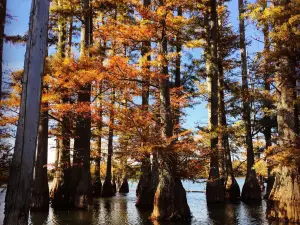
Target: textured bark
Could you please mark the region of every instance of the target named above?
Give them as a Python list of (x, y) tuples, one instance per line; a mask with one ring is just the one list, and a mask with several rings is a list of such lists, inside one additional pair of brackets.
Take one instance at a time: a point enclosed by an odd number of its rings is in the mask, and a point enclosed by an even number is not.
[[(151, 167), (150, 154), (146, 153), (145, 152), (144, 158), (142, 161), (141, 172), (141, 176), (139, 180), (136, 192), (137, 197), (136, 204), (137, 207), (150, 208), (154, 207), (153, 206), (154, 194), (155, 192), (153, 186), (152, 188), (151, 179)], [(148, 112), (149, 104), (149, 91), (150, 79), (151, 78), (148, 77), (144, 78), (144, 80), (142, 90), (142, 105), (144, 110)], [(142, 46), (141, 55), (144, 57), (151, 49), (151, 42), (149, 41), (145, 41)], [(147, 129), (143, 132), (145, 133), (144, 138), (142, 145), (146, 145), (148, 141), (147, 139), (149, 133), (149, 129)], [(149, 7), (151, 3), (151, 0), (144, 0), (143, 5), (144, 3), (144, 7)], [(149, 62), (151, 61), (151, 57), (149, 54), (147, 57), (147, 61)], [(148, 66), (146, 66), (145, 70), (149, 70), (151, 68)]]
[(24, 64), (24, 71), (21, 102), (18, 125), (14, 151), (13, 157), (10, 169), (9, 179), (7, 189), (5, 203), (5, 212), (4, 225), (24, 225), (28, 223), (28, 217), (30, 204), (31, 190), (33, 178), (33, 172), (39, 121), (42, 81), (44, 70), (45, 59), (47, 51), (47, 37), (49, 10), (49, 1), (39, 0), (33, 0), (31, 8), (27, 47)]
[[(38, 137), (37, 152), (35, 168), (33, 185), (32, 192), (31, 207), (31, 211), (48, 211), (49, 207), (49, 192), (47, 172), (47, 165), (48, 143), (48, 110), (41, 113), (39, 129)], [(44, 107), (48, 107), (48, 103), (44, 103)]]
[[(70, 130), (70, 123), (68, 115), (64, 114), (62, 117), (62, 122), (59, 126), (60, 137), (59, 135), (58, 140), (58, 155), (55, 157), (58, 157), (57, 162), (55, 177), (53, 181), (50, 194), (51, 199), (52, 197), (51, 206), (56, 209), (66, 209), (71, 206), (69, 200), (70, 195), (69, 191), (70, 183)], [(64, 22), (64, 18), (60, 18), (60, 21), (58, 25), (59, 33), (58, 37), (57, 52), (58, 56), (64, 59), (66, 55), (66, 23)], [(61, 102), (64, 104), (69, 103), (69, 98), (66, 93), (67, 91), (64, 87), (61, 92)], [(60, 0), (58, 3), (60, 6), (62, 3)]]
[[(71, 200), (75, 208), (82, 209), (88, 208), (91, 203), (92, 199), (92, 189), (90, 169), (90, 150), (91, 128), (91, 110), (84, 115), (82, 114), (77, 115), (75, 133), (76, 137), (74, 143), (74, 156), (73, 163), (75, 163), (75, 167), (73, 164), (72, 185)], [(85, 12), (81, 29), (81, 36), (80, 57), (83, 57), (87, 52), (92, 43), (92, 36), (91, 32), (92, 26), (92, 18), (89, 0), (84, 0), (82, 3), (82, 7)], [(91, 100), (91, 84), (86, 84), (81, 87), (78, 96), (78, 102), (90, 104)]]
[(240, 45), (242, 68), (242, 86), (243, 108), (243, 120), (245, 125), (246, 131), (246, 137), (247, 159), (247, 173), (245, 182), (242, 191), (242, 197), (241, 195), (243, 201), (261, 201), (261, 190), (257, 179), (255, 170), (253, 169), (254, 163), (254, 155), (252, 138), (251, 125), (251, 120), (250, 97), (248, 87), (247, 61), (246, 49), (245, 36), (245, 28), (243, 14), (245, 10), (244, 8), (244, 4), (243, 0), (238, 0), (239, 12), (239, 19), (240, 41)]
[(153, 206), (154, 197), (155, 191), (152, 185), (152, 175), (150, 158), (150, 154), (145, 154), (145, 158), (142, 162), (141, 171), (142, 172), (141, 177), (138, 184), (136, 194), (137, 195), (136, 204), (137, 207), (148, 208), (152, 208)]
[(3, 72), (2, 63), (3, 53), (4, 35), (5, 20), (6, 16), (6, 8), (7, 0), (1, 0), (0, 3), (0, 102), (2, 99), (2, 88)]
[(235, 178), (232, 165), (231, 155), (229, 143), (229, 139), (227, 131), (227, 123), (225, 107), (224, 96), (224, 75), (222, 61), (220, 58), (218, 65), (219, 75), (219, 124), (221, 128), (222, 126), (223, 131), (219, 133), (219, 149), (222, 148), (221, 152), (225, 153), (224, 154), (224, 162), (225, 166), (226, 166), (224, 170), (225, 184), (225, 198), (226, 200), (235, 201), (239, 200), (240, 196), (240, 189), (238, 184)]
[[(270, 115), (266, 114), (268, 115), (264, 115), (264, 129), (263, 133), (265, 138), (265, 148), (266, 150), (270, 147), (272, 146), (272, 123)], [(269, 78), (272, 76), (268, 73), (269, 65), (268, 61), (264, 60), (264, 89), (269, 95), (271, 90)], [(268, 162), (268, 176), (266, 192), (264, 196), (265, 199), (268, 199), (274, 183), (275, 179), (273, 175), (271, 173), (272, 167), (271, 167)], [(267, 54), (270, 50), (269, 30), (269, 26), (267, 22), (264, 25), (263, 29), (264, 39), (264, 50)], [(265, 98), (264, 103), (264, 108), (268, 109), (269, 111), (272, 107), (272, 103), (271, 100)], [(265, 0), (263, 8), (264, 7), (265, 9), (267, 7), (267, 3)]]
[[(270, 219), (280, 220), (297, 223), (300, 223), (300, 184), (299, 165), (300, 165), (298, 140), (298, 116), (296, 106), (297, 93), (296, 88), (297, 79), (296, 72), (296, 66), (293, 55), (296, 52), (289, 52), (294, 50), (287, 49), (285, 43), (278, 42), (275, 46), (275, 51), (281, 53), (279, 58), (276, 63), (276, 79), (279, 99), (277, 103), (278, 142), (279, 146), (275, 151), (279, 156), (273, 161), (275, 178), (274, 184), (268, 200), (267, 209), (267, 217)], [(283, 18), (282, 20), (276, 21), (275, 25), (281, 25), (286, 22), (289, 18)], [(289, 1), (279, 1), (281, 7), (285, 7)], [(284, 152), (285, 155), (279, 155)]]
[[(172, 144), (167, 147), (159, 150), (158, 154), (160, 162), (159, 169), (159, 173), (160, 173), (158, 186), (155, 193), (153, 211), (151, 217), (157, 220), (185, 219), (191, 216), (190, 210), (187, 202), (185, 189), (183, 187), (180, 178), (176, 175), (177, 167), (177, 155), (172, 148)], [(168, 45), (166, 35), (166, 20), (161, 20), (161, 35), (160, 52), (164, 58), (164, 60), (161, 73), (168, 77), (160, 79), (160, 117), (161, 119), (160, 124), (164, 124), (164, 129), (162, 129), (162, 137), (166, 140), (173, 136), (173, 119), (171, 114), (170, 93), (170, 84), (168, 76), (169, 75), (168, 66), (168, 62), (166, 57), (168, 52)], [(160, 6), (166, 5), (164, 0), (159, 1)]]
[(98, 156), (96, 159), (95, 174), (95, 179), (93, 185), (93, 196), (98, 197), (101, 195), (102, 186), (100, 174), (101, 162), (101, 157), (102, 151), (101, 153), (102, 139), (102, 128), (103, 126), (102, 121), (103, 117), (102, 106), (102, 83), (100, 83), (99, 86), (99, 110), (100, 108), (99, 116), (98, 129), (99, 133), (97, 138)]
[(300, 191), (299, 172), (294, 170), (289, 167), (284, 166), (277, 168), (275, 178), (275, 182), (272, 190), (270, 194), (267, 206), (267, 218), (272, 219), (286, 221), (296, 223), (300, 223)]
[(152, 214), (152, 218), (158, 220), (173, 220), (186, 219), (190, 217), (191, 213), (189, 207), (187, 203), (186, 193), (180, 179), (176, 177), (170, 176), (170, 171), (165, 174), (161, 174), (158, 186), (155, 194), (154, 201), (154, 206)]
[[(218, 68), (217, 45), (217, 23), (216, 0), (210, 0), (208, 3), (208, 7), (210, 8), (210, 12), (207, 12), (206, 19), (207, 33), (208, 35), (207, 40), (207, 44), (205, 52), (207, 79), (209, 97), (208, 102), (208, 127), (211, 132), (216, 132), (218, 125)], [(219, 170), (218, 153), (218, 137), (211, 137), (210, 144), (210, 169), (208, 181), (206, 187), (206, 197), (207, 203), (224, 202), (224, 186), (223, 182), (220, 178)]]
[[(113, 146), (113, 135), (114, 135), (112, 126), (109, 127), (108, 145), (107, 164), (105, 181), (104, 182), (103, 184), (101, 196), (104, 197), (110, 197), (115, 195), (115, 191), (112, 182), (112, 166)], [(112, 107), (110, 111), (110, 124), (113, 125), (114, 123), (114, 114), (113, 107)], [(115, 101), (115, 92), (113, 88), (111, 96), (111, 101), (112, 105), (114, 105)]]

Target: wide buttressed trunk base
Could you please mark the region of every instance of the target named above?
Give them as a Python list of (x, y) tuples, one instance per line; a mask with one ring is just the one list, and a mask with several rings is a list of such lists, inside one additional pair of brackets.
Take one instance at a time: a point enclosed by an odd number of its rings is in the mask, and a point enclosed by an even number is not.
[(242, 191), (241, 200), (245, 202), (258, 202), (262, 200), (261, 192), (261, 188), (258, 179), (257, 180), (256, 175), (255, 171), (252, 170), (249, 175), (247, 175), (245, 182), (243, 186)]
[(48, 186), (46, 187), (41, 187), (39, 191), (38, 192), (34, 191), (32, 193), (31, 201), (31, 205), (30, 210), (33, 211), (39, 212), (40, 210), (41, 212), (48, 211), (49, 209), (49, 190)]
[(148, 209), (152, 209), (153, 207), (154, 198), (156, 187), (153, 186), (151, 181), (151, 176), (142, 176), (140, 179), (137, 190), (136, 194), (137, 194), (136, 202), (136, 206), (140, 208)]
[(298, 224), (300, 223), (300, 177), (298, 172), (294, 170), (289, 167), (284, 166), (275, 172), (275, 181), (271, 192), (268, 200), (267, 209), (267, 219), (279, 220), (287, 222), (290, 222)]
[(231, 176), (227, 176), (227, 178), (225, 182), (225, 199), (230, 201), (235, 202), (240, 200), (240, 188), (235, 178), (236, 177), (229, 175)]
[(206, 199), (208, 204), (215, 203), (224, 202), (225, 189), (224, 186), (223, 180), (219, 178), (217, 169), (215, 168), (211, 168), (210, 171), (210, 177), (207, 182), (206, 187)]
[(56, 179), (55, 182), (52, 187), (51, 194), (52, 201), (51, 202), (51, 207), (55, 209), (62, 210), (66, 210), (71, 208), (70, 199), (70, 195), (68, 182), (61, 179)]
[(121, 185), (119, 189), (119, 193), (129, 193), (129, 186), (127, 178), (124, 178)]
[(102, 187), (102, 183), (100, 179), (98, 178), (94, 181), (93, 186), (93, 196), (96, 197), (100, 197), (101, 195)]
[(167, 174), (161, 176), (159, 182), (154, 198), (154, 205), (152, 214), (151, 218), (155, 220), (178, 220), (187, 219), (191, 217), (190, 209), (187, 203), (186, 192), (182, 184), (180, 178), (172, 176)]
[(77, 209), (88, 209), (92, 202), (92, 189), (91, 185), (90, 180), (88, 177), (88, 175), (82, 175), (85, 176), (83, 179), (81, 179), (77, 188), (74, 200), (74, 207)]
[(103, 184), (102, 188), (101, 197), (111, 197), (115, 195), (114, 188), (110, 180), (106, 179)]

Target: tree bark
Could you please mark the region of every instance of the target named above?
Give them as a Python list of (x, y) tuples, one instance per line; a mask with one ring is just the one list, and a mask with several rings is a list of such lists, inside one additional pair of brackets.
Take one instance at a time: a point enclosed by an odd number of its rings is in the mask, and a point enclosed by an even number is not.
[[(266, 114), (263, 119), (265, 125), (263, 133), (265, 138), (265, 148), (266, 150), (270, 147), (272, 146), (272, 123), (270, 115)], [(269, 82), (270, 75), (268, 72), (269, 67), (268, 60), (265, 59), (264, 62), (263, 70), (264, 74), (264, 89), (269, 95), (271, 90), (270, 85), (270, 80)], [(271, 173), (271, 169), (272, 171), (271, 165), (268, 164), (268, 176), (266, 192), (264, 196), (264, 199), (268, 199), (269, 196), (273, 186), (275, 179), (273, 175)], [(264, 43), (264, 50), (265, 54), (269, 53), (270, 49), (269, 30), (269, 26), (267, 22), (266, 22), (263, 27)], [(269, 111), (272, 107), (272, 103), (271, 100), (265, 98), (264, 103), (264, 108), (268, 109)], [(263, 1), (263, 8), (266, 9), (267, 7), (267, 1)]]
[[(74, 157), (73, 162), (77, 164), (73, 166), (72, 187), (71, 188), (73, 189), (71, 202), (72, 201), (75, 208), (82, 209), (88, 208), (91, 203), (92, 199), (92, 188), (90, 170), (90, 149), (91, 127), (91, 111), (87, 111), (86, 115), (78, 114), (76, 121), (76, 127), (75, 134), (76, 136), (74, 144)], [(80, 57), (82, 57), (86, 54), (88, 49), (92, 43), (92, 33), (91, 35), (92, 24), (90, 2), (89, 0), (84, 0), (82, 3), (82, 7), (84, 10), (84, 14), (82, 26), (81, 31), (81, 36)], [(81, 87), (78, 94), (78, 103), (85, 103), (90, 105), (91, 99), (91, 84), (89, 83)]]
[(45, 111), (41, 113), (39, 129), (38, 138), (37, 154), (35, 167), (33, 187), (32, 192), (31, 207), (31, 211), (48, 211), (49, 207), (49, 190), (47, 172), (47, 165), (48, 143), (48, 103), (44, 103)]
[(104, 197), (111, 197), (115, 195), (115, 192), (114, 187), (112, 183), (112, 166), (113, 146), (113, 137), (114, 133), (113, 132), (114, 116), (114, 111), (113, 106), (115, 102), (115, 92), (114, 88), (112, 88), (111, 99), (112, 106), (110, 110), (110, 123), (108, 137), (108, 147), (107, 162), (106, 175), (105, 180), (103, 184), (101, 196)]
[[(217, 23), (216, 0), (210, 0), (208, 3), (208, 7), (210, 8), (210, 12), (207, 12), (206, 18), (207, 34), (207, 44), (205, 52), (207, 79), (209, 97), (208, 102), (208, 127), (211, 133), (215, 133), (218, 126), (218, 66), (217, 43)], [(208, 204), (213, 203), (220, 202), (224, 202), (224, 185), (220, 177), (219, 171), (218, 152), (218, 138), (216, 135), (211, 137), (210, 144), (210, 170), (208, 179), (206, 187), (206, 199)]]
[(235, 178), (232, 165), (231, 155), (229, 143), (229, 139), (227, 131), (227, 125), (225, 105), (224, 98), (224, 76), (223, 67), (222, 62), (221, 64), (222, 59), (219, 59), (219, 65), (218, 63), (219, 73), (219, 124), (222, 129), (222, 130), (219, 134), (219, 144), (222, 149), (223, 154), (224, 152), (225, 176), (225, 200), (229, 200), (234, 202), (239, 200), (240, 196), (240, 189), (238, 184)]
[[(177, 155), (172, 148), (172, 144), (169, 144), (169, 146), (158, 149), (158, 154), (160, 163), (159, 172), (159, 183), (154, 196), (154, 208), (151, 217), (157, 220), (162, 220), (185, 219), (191, 216), (191, 212), (187, 203), (186, 192), (177, 173)], [(166, 141), (173, 136), (173, 120), (171, 112), (170, 95), (170, 85), (168, 75), (169, 75), (167, 58), (168, 50), (168, 45), (166, 35), (166, 23), (165, 19), (161, 19), (161, 26), (162, 28), (161, 33), (160, 54), (164, 57), (162, 69), (161, 73), (167, 77), (160, 79), (160, 93), (161, 113), (160, 111), (161, 122), (164, 126), (162, 136)], [(165, 6), (165, 0), (160, 0), (159, 2), (160, 6)]]
[(4, 36), (4, 30), (6, 18), (6, 8), (7, 0), (1, 0), (0, 3), (0, 103), (2, 99), (2, 89), (3, 83), (2, 85), (3, 75), (3, 70), (2, 66), (3, 56), (3, 52)]
[[(70, 202), (70, 195), (69, 191), (70, 185), (70, 139), (70, 122), (68, 114), (64, 113), (62, 117), (62, 122), (59, 126), (59, 130), (60, 134), (58, 138), (58, 159), (55, 176), (51, 187), (50, 196), (52, 199), (51, 206), (56, 209), (66, 209), (71, 207)], [(66, 44), (67, 40), (66, 29), (66, 23), (61, 15), (60, 20), (58, 26), (59, 31), (57, 49), (57, 54), (63, 61), (66, 56)], [(67, 93), (69, 91), (65, 88), (62, 88), (61, 93), (61, 103), (65, 104), (69, 103), (69, 97)], [(58, 1), (58, 5), (62, 7), (62, 1)]]
[[(273, 172), (275, 176), (275, 181), (267, 203), (267, 218), (289, 222), (300, 223), (300, 198), (299, 151), (297, 136), (297, 125), (298, 115), (296, 109), (295, 110), (297, 96), (296, 89), (296, 82), (297, 78), (296, 73), (296, 67), (291, 52), (285, 47), (285, 43), (279, 43), (281, 42), (275, 44), (275, 51), (282, 53), (276, 63), (276, 74), (277, 87), (279, 98), (277, 105), (278, 140), (279, 145), (275, 151), (276, 157), (273, 162), (274, 167)], [(284, 7), (288, 2), (284, 1), (279, 5)], [(286, 21), (276, 21), (280, 25)]]
[[(146, 152), (142, 161), (141, 172), (141, 176), (137, 188), (136, 193), (137, 197), (136, 204), (137, 207), (149, 208), (153, 207), (154, 196), (156, 188), (152, 186), (152, 180), (151, 165), (150, 154)], [(143, 110), (148, 111), (149, 105), (149, 95), (150, 95), (149, 91), (150, 79), (147, 74), (147, 77), (143, 78), (144, 82), (143, 81), (142, 94), (142, 104)], [(151, 41), (146, 41), (142, 43), (141, 57), (143, 57), (148, 54), (151, 49)], [(148, 141), (149, 128), (144, 131), (145, 133), (145, 137), (143, 141), (142, 145), (147, 145)], [(145, 8), (149, 8), (151, 4), (151, 0), (144, 0), (143, 4)], [(147, 55), (147, 61), (150, 62), (151, 60), (151, 55)], [(145, 69), (149, 71), (151, 67), (147, 65)]]
[(102, 186), (100, 174), (101, 164), (101, 157), (102, 151), (101, 153), (102, 137), (102, 129), (103, 125), (102, 120), (103, 120), (102, 101), (102, 82), (100, 82), (99, 87), (99, 114), (100, 120), (98, 123), (98, 127), (99, 135), (97, 138), (98, 155), (96, 159), (95, 175), (95, 179), (93, 185), (93, 194), (95, 197), (99, 197), (101, 194)]
[(243, 15), (244, 11), (244, 4), (243, 0), (238, 0), (239, 14), (239, 18), (240, 40), (240, 45), (242, 68), (242, 86), (243, 108), (243, 119), (246, 129), (246, 136), (247, 158), (247, 173), (245, 182), (243, 186), (241, 199), (244, 201), (261, 201), (261, 189), (258, 181), (256, 177), (256, 173), (254, 167), (253, 169), (254, 163), (254, 155), (252, 138), (251, 125), (251, 116), (250, 101), (250, 97), (248, 87), (248, 83), (247, 60), (246, 50), (245, 35), (245, 28)]
[(10, 172), (5, 202), (5, 212), (4, 225), (24, 225), (28, 223), (28, 216), (29, 212), (31, 191), (33, 176), (33, 172), (39, 121), (42, 81), (44, 70), (45, 59), (47, 51), (47, 38), (49, 10), (49, 1), (33, 0), (31, 8), (30, 20), (28, 38), (24, 66), (24, 71), (22, 95), (18, 125), (14, 151)]

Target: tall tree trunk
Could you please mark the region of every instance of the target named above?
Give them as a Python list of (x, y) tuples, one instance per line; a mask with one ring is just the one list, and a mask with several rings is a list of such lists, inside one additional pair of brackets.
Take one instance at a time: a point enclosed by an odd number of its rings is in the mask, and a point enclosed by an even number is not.
[(48, 211), (49, 207), (49, 190), (47, 172), (47, 165), (48, 143), (48, 104), (47, 101), (44, 105), (45, 110), (41, 113), (39, 129), (38, 138), (37, 154), (35, 166), (34, 179), (32, 191), (31, 207), (31, 211)]
[(93, 185), (93, 194), (95, 197), (99, 197), (101, 194), (102, 186), (100, 174), (101, 168), (101, 157), (102, 151), (101, 153), (102, 137), (102, 133), (103, 121), (102, 123), (103, 118), (102, 103), (103, 99), (102, 98), (102, 82), (100, 82), (99, 85), (99, 116), (98, 129), (99, 135), (98, 133), (97, 142), (98, 154), (96, 158), (95, 175), (95, 179)]
[[(265, 139), (265, 148), (266, 150), (270, 147), (272, 146), (272, 123), (271, 118), (268, 111), (268, 113), (263, 117), (265, 127), (263, 132)], [(264, 62), (264, 66), (263, 70), (264, 74), (264, 89), (269, 95), (271, 90), (270, 85), (270, 80), (269, 82), (270, 75), (268, 72), (268, 62), (265, 58)], [(268, 174), (267, 187), (266, 192), (264, 196), (265, 199), (268, 199), (269, 196), (273, 186), (275, 179), (275, 178), (271, 173), (272, 168), (271, 165), (268, 165)], [(269, 30), (269, 26), (267, 22), (264, 25), (263, 29), (264, 41), (264, 53), (267, 54), (270, 50)], [(272, 101), (269, 99), (265, 99), (264, 102), (264, 108), (265, 108), (269, 111), (272, 107)], [(267, 7), (267, 1), (263, 1), (263, 8), (266, 9)]]
[(6, 15), (6, 5), (7, 0), (1, 0), (0, 3), (0, 103), (2, 99), (2, 89), (3, 83), (2, 85), (3, 75), (2, 61), (3, 59), (3, 53), (4, 35), (4, 31)]
[[(137, 187), (136, 194), (137, 196), (136, 207), (151, 208), (153, 207), (154, 196), (156, 188), (152, 186), (152, 180), (151, 165), (150, 154), (145, 152), (142, 162), (141, 169), (141, 176)], [(148, 111), (149, 107), (149, 91), (150, 79), (147, 73), (147, 77), (143, 78), (142, 97), (142, 104), (143, 110)], [(141, 56), (144, 57), (151, 51), (151, 41), (146, 41), (142, 43)], [(147, 145), (148, 139), (149, 129), (145, 129), (145, 137), (143, 141), (142, 146)], [(151, 0), (143, 0), (144, 7), (150, 10)], [(147, 57), (147, 62), (151, 62), (151, 57), (149, 54)], [(150, 72), (150, 66), (148, 65), (144, 68)]]
[[(74, 157), (73, 162), (77, 164), (73, 167), (72, 186), (73, 191), (71, 200), (74, 204), (75, 208), (84, 209), (88, 208), (91, 202), (92, 192), (91, 178), (90, 171), (90, 149), (91, 127), (91, 112), (90, 110), (84, 115), (80, 114), (77, 116), (75, 134), (76, 136), (74, 144)], [(91, 35), (92, 20), (91, 18), (92, 14), (89, 0), (84, 0), (82, 7), (84, 10), (84, 16), (81, 31), (81, 37), (80, 56), (82, 57), (85, 55), (92, 42), (92, 33)], [(78, 94), (78, 103), (84, 103), (90, 105), (91, 91), (91, 84), (89, 83), (81, 87)]]
[(112, 88), (111, 99), (111, 104), (112, 106), (110, 110), (110, 123), (108, 137), (108, 147), (107, 162), (106, 175), (105, 180), (103, 184), (101, 196), (104, 197), (110, 197), (115, 195), (115, 189), (112, 183), (112, 166), (113, 146), (113, 127), (112, 127), (114, 123), (114, 110), (113, 106), (115, 102), (115, 92), (114, 88)]
[(121, 164), (122, 168), (121, 177), (122, 175), (121, 179), (122, 179), (121, 183), (119, 187), (119, 193), (128, 193), (129, 191), (129, 186), (128, 181), (127, 170), (126, 165), (127, 167), (127, 159), (125, 158), (126, 159), (122, 160)]
[(278, 153), (280, 158), (280, 152), (283, 151), (287, 156), (283, 156), (286, 160), (283, 162), (278, 160), (274, 162), (275, 165), (273, 171), (275, 175), (275, 181), (268, 200), (267, 209), (267, 217), (271, 219), (283, 220), (296, 223), (300, 223), (300, 198), (299, 165), (299, 158), (297, 148), (296, 132), (297, 128), (296, 129), (297, 114), (295, 113), (296, 91), (296, 76), (295, 65), (293, 65), (292, 60), (287, 56), (281, 54), (278, 64), (280, 68), (277, 68), (277, 88), (279, 91), (279, 100), (277, 103), (277, 116), (279, 140), (279, 149)]
[(231, 155), (229, 143), (229, 139), (227, 129), (227, 125), (225, 105), (224, 94), (224, 74), (223, 70), (222, 59), (219, 59), (218, 67), (219, 69), (219, 122), (220, 128), (222, 128), (221, 132), (219, 134), (219, 143), (224, 153), (225, 173), (225, 199), (232, 201), (236, 201), (239, 200), (240, 196), (240, 189), (238, 184), (235, 178), (232, 165)]
[[(71, 170), (70, 167), (70, 122), (68, 114), (64, 113), (62, 117), (62, 122), (59, 126), (59, 130), (60, 134), (58, 138), (58, 144), (59, 148), (58, 157), (58, 163), (54, 179), (51, 187), (50, 196), (52, 199), (51, 206), (56, 209), (65, 209), (71, 206), (69, 201), (70, 195), (69, 191)], [(58, 56), (62, 58), (62, 61), (66, 56), (66, 52), (67, 48), (66, 46), (67, 40), (66, 27), (66, 23), (61, 16), (58, 26), (59, 30), (58, 40), (57, 51)], [(67, 93), (69, 91), (64, 87), (61, 92), (61, 103), (65, 104), (69, 103), (69, 97)], [(62, 2), (61, 0), (57, 2), (59, 6), (62, 6)]]
[(243, 120), (245, 125), (246, 131), (246, 137), (247, 159), (247, 173), (245, 182), (243, 186), (242, 193), (241, 197), (243, 201), (261, 201), (261, 189), (258, 181), (256, 175), (255, 169), (253, 168), (254, 164), (254, 154), (252, 138), (251, 125), (251, 118), (250, 99), (248, 87), (248, 83), (247, 60), (246, 50), (245, 35), (245, 29), (243, 13), (244, 13), (244, 4), (243, 0), (238, 0), (239, 14), (239, 19), (240, 41), (240, 45), (242, 68), (242, 87), (243, 109)]
[[(207, 12), (206, 18), (207, 34), (207, 46), (205, 52), (206, 64), (207, 80), (209, 97), (208, 102), (208, 127), (211, 133), (216, 132), (218, 125), (218, 66), (217, 43), (217, 23), (216, 0), (210, 0), (208, 3), (208, 7), (210, 8), (210, 12)], [(224, 202), (224, 185), (220, 177), (219, 173), (218, 150), (218, 137), (211, 137), (210, 144), (210, 169), (209, 176), (206, 187), (206, 198), (208, 205), (209, 203)]]
[(28, 216), (29, 212), (31, 191), (33, 176), (33, 172), (39, 121), (42, 81), (44, 70), (45, 59), (47, 51), (47, 47), (49, 7), (49, 1), (33, 0), (31, 8), (30, 20), (28, 38), (24, 66), (24, 71), (22, 95), (17, 132), (13, 157), (10, 172), (5, 202), (5, 212), (4, 225), (24, 225), (28, 224)]
[[(278, 144), (280, 145), (275, 149), (276, 156), (273, 161), (273, 173), (275, 177), (275, 181), (268, 200), (267, 207), (267, 218), (272, 219), (300, 224), (300, 168), (298, 133), (298, 112), (296, 108), (297, 104), (297, 76), (295, 59), (294, 55), (296, 55), (295, 49), (287, 47), (285, 41), (275, 40), (274, 46), (274, 50), (278, 55), (279, 57), (276, 62), (276, 71), (275, 75), (279, 99), (277, 103)], [(274, 1), (274, 7), (283, 7), (283, 11), (288, 11), (287, 7), (290, 2), (289, 0), (284, 0), (280, 1)], [(291, 18), (288, 16), (284, 16), (275, 22), (274, 26), (281, 26), (286, 23)]]
[[(160, 165), (159, 170), (159, 183), (154, 196), (154, 206), (151, 218), (159, 220), (181, 219), (185, 219), (191, 216), (191, 212), (187, 203), (186, 192), (177, 173), (177, 155), (172, 148), (173, 148), (171, 143), (168, 147), (162, 147), (158, 149)], [(173, 136), (173, 120), (171, 112), (170, 95), (170, 84), (168, 76), (169, 75), (167, 58), (168, 50), (168, 45), (166, 35), (166, 23), (165, 19), (161, 19), (161, 34), (160, 53), (164, 59), (161, 73), (167, 77), (160, 79), (160, 90), (161, 110), (160, 114), (161, 120), (161, 124), (164, 124), (164, 128), (161, 136), (166, 140)], [(165, 6), (165, 0), (160, 0), (159, 2), (160, 6)]]

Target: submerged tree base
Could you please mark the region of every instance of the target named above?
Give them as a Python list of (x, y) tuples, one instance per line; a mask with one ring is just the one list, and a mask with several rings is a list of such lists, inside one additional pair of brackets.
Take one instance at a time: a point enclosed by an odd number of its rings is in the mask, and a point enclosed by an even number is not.
[(275, 171), (275, 180), (273, 188), (270, 194), (267, 206), (267, 218), (270, 219), (277, 220), (286, 221), (294, 223), (300, 223), (300, 177), (297, 171), (285, 166)]
[(106, 179), (103, 184), (102, 188), (101, 197), (111, 197), (115, 195), (114, 188), (111, 182), (111, 181)]
[(213, 203), (215, 203), (224, 202), (224, 198), (225, 190), (224, 184), (222, 179), (218, 178), (218, 171), (216, 168), (212, 167), (211, 169), (210, 167), (210, 173), (209, 178), (206, 185), (206, 199), (208, 204)]
[(31, 204), (30, 210), (32, 211), (39, 212), (48, 211), (49, 209), (49, 194), (48, 190), (46, 191), (43, 192), (45, 193), (36, 193), (34, 192), (32, 193)]
[(127, 178), (124, 178), (121, 185), (119, 189), (119, 193), (128, 193), (129, 191), (129, 186)]
[(247, 202), (257, 202), (262, 200), (261, 193), (261, 188), (258, 180), (256, 177), (255, 171), (251, 171), (249, 175), (246, 178), (242, 191), (241, 200)]
[(92, 192), (91, 188), (90, 179), (85, 175), (86, 177), (81, 180), (80, 181), (76, 191), (76, 194), (74, 200), (74, 207), (77, 209), (88, 209), (92, 202)]
[(100, 179), (96, 179), (93, 184), (93, 196), (96, 197), (100, 197), (101, 195), (102, 188), (102, 184)]
[(55, 185), (52, 190), (52, 196), (51, 207), (55, 209), (64, 210), (70, 209), (71, 207), (70, 200), (69, 189), (67, 185), (62, 181), (58, 179)]
[(182, 184), (180, 179), (178, 177), (174, 177), (168, 174), (169, 175), (163, 175), (161, 178), (156, 191), (154, 199), (154, 206), (151, 218), (155, 220), (173, 220), (186, 219), (191, 217), (190, 209), (187, 203), (186, 192)]
[(225, 199), (230, 201), (235, 202), (240, 200), (240, 188), (234, 176), (228, 176), (225, 183)]
[(218, 178), (213, 180), (212, 179), (207, 181), (206, 190), (206, 199), (208, 204), (215, 203), (225, 202), (224, 201), (224, 193), (225, 195), (224, 185), (221, 179)]

